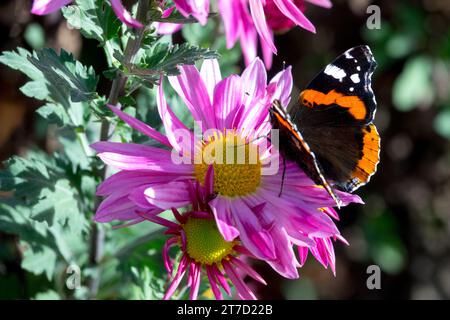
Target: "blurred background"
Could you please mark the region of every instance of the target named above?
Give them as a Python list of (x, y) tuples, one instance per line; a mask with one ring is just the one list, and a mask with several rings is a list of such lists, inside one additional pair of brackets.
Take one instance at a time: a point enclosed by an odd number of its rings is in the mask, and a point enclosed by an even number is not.
[[(450, 3), (446, 0), (399, 0), (395, 1), (333, 0), (333, 8), (328, 10), (310, 5), (306, 5), (306, 14), (317, 28), (316, 36), (298, 28), (275, 37), (279, 53), (270, 72), (272, 76), (286, 65), (292, 65), (296, 91), (300, 90), (328, 63), (338, 55), (354, 45), (369, 44), (378, 63), (373, 84), (378, 103), (378, 109), (375, 122), (381, 135), (382, 151), (378, 171), (369, 184), (356, 192), (365, 200), (366, 205), (351, 205), (340, 210), (339, 229), (351, 245), (335, 244), (337, 277), (309, 258), (298, 281), (286, 281), (261, 262), (256, 267), (270, 283), (265, 288), (252, 283), (260, 298), (271, 299), (450, 299)], [(106, 63), (98, 53), (95, 42), (82, 39), (78, 32), (69, 28), (59, 13), (43, 17), (30, 16), (31, 0), (2, 0), (0, 6), (0, 51), (12, 50), (19, 46), (29, 49), (35, 49), (45, 46), (64, 48), (72, 53), (86, 65), (92, 65), (97, 70), (105, 70)], [(51, 153), (55, 148), (55, 128), (47, 125), (34, 111), (40, 104), (22, 95), (19, 89), (27, 80), (19, 73), (0, 65), (0, 161), (5, 160), (14, 154), (25, 155), (28, 150), (37, 146)], [(0, 298), (34, 298), (40, 292), (58, 291), (56, 282), (43, 274), (37, 275), (21, 268), (22, 253), (16, 236), (0, 232)], [(204, 30), (191, 26), (175, 36), (175, 41), (185, 38), (191, 42), (214, 47), (222, 53), (222, 68), (226, 74), (242, 69), (238, 47), (226, 52), (223, 44), (208, 38), (209, 31), (218, 23), (212, 20)], [(366, 285), (368, 266), (374, 264), (381, 267), (381, 290), (369, 290)], [(366, 23), (371, 14), (366, 12), (369, 5), (378, 5), (381, 11), (380, 29), (369, 29)], [(147, 254), (162, 243), (150, 245), (143, 243), (135, 255)], [(100, 90), (109, 90), (109, 82), (101, 77)], [(137, 264), (153, 263), (139, 256)], [(151, 99), (138, 99), (139, 104), (153, 103)], [(118, 297), (104, 292), (103, 298)]]

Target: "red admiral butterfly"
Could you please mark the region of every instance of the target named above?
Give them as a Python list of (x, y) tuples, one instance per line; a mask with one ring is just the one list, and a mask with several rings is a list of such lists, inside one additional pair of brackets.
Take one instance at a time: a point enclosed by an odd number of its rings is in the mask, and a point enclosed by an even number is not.
[(379, 161), (380, 137), (373, 122), (376, 110), (376, 101), (371, 86), (371, 76), (377, 66), (369, 46), (360, 46), (350, 49), (336, 59), (317, 75), (314, 79), (300, 95), (299, 99), (300, 105), (295, 106), (288, 112), (281, 106), (279, 101), (275, 101), (270, 109), (270, 116), (272, 127), (279, 130), (280, 138), (280, 152), (283, 157), (296, 162), (315, 183), (324, 187), (340, 207), (340, 201), (333, 188), (348, 192), (352, 192), (369, 181), (370, 177), (374, 174)]

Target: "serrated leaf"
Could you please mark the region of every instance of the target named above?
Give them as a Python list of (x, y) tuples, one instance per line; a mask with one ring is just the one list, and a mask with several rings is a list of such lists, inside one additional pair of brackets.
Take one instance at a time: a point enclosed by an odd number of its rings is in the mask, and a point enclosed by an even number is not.
[(51, 227), (57, 224), (66, 229), (76, 234), (80, 234), (87, 226), (87, 219), (80, 209), (80, 200), (76, 189), (71, 184), (69, 180), (65, 177), (64, 168), (61, 168), (62, 164), (40, 153), (32, 152), (27, 159), (16, 156), (13, 157), (6, 162), (7, 169), (0, 172), (0, 190), (5, 191), (13, 191), (16, 198), (22, 200), (25, 204), (29, 205), (31, 210), (30, 217), (36, 221), (42, 222), (44, 221)]
[[(67, 114), (77, 115), (83, 107), (80, 102), (91, 102), (91, 99), (98, 97), (95, 91), (98, 79), (93, 69), (84, 66), (79, 62), (75, 60), (71, 54), (61, 49), (60, 56), (52, 49), (43, 49), (36, 52), (33, 55), (24, 49), (18, 47), (17, 52), (4, 52), (0, 57), (0, 62), (22, 72), (28, 76), (31, 80), (20, 89), (27, 96), (42, 100), (49, 102), (51, 106), (60, 105), (51, 113), (47, 105), (40, 112), (41, 116), (51, 116), (50, 122), (67, 125), (78, 126), (82, 124), (79, 120), (84, 117), (67, 117), (62, 114), (61, 107), (65, 109)], [(58, 119), (54, 119), (56, 115)]]
[(66, 111), (62, 105), (58, 104), (55, 104), (49, 103), (39, 108), (36, 112), (50, 123), (57, 124), (58, 126), (62, 126), (70, 124), (70, 119)]
[(50, 281), (54, 271), (57, 258), (61, 257), (66, 262), (71, 259), (71, 253), (66, 244), (63, 236), (59, 228), (49, 228), (46, 223), (40, 222), (30, 219), (31, 209), (27, 206), (21, 204), (14, 200), (9, 199), (4, 203), (0, 203), (0, 230), (7, 233), (16, 235), (20, 238), (21, 250), (23, 253), (22, 267), (27, 270), (37, 275), (45, 273)]
[(15, 70), (17, 70), (25, 74), (29, 78), (33, 80), (37, 80), (43, 78), (41, 71), (29, 62), (28, 58), (32, 55), (30, 52), (24, 49), (19, 47), (17, 48), (17, 52), (13, 51), (9, 51), (3, 52), (0, 58), (0, 62), (6, 65)]
[(54, 251), (47, 247), (44, 246), (38, 249), (28, 248), (24, 251), (24, 254), (21, 266), (22, 268), (31, 272), (37, 274), (45, 273), (48, 279), (51, 280), (56, 266), (57, 255)]
[(214, 59), (219, 58), (219, 54), (213, 50), (192, 46), (187, 43), (183, 43), (182, 45), (170, 45), (166, 43), (159, 43), (154, 48), (152, 52), (145, 61), (147, 68), (153, 71), (162, 71), (166, 75), (175, 75), (179, 74), (178, 67), (179, 65), (194, 64), (197, 60), (204, 59)]
[(59, 56), (53, 49), (46, 48), (41, 50), (36, 51), (34, 55), (28, 58), (31, 63), (43, 73), (44, 77), (50, 85), (50, 90), (55, 100), (62, 104), (67, 103), (67, 101), (79, 102), (86, 101), (93, 99), (96, 95), (95, 91), (98, 80), (92, 67), (88, 68), (84, 66), (79, 62), (75, 60), (72, 54), (62, 49)]
[(64, 16), (72, 27), (79, 29), (84, 36), (91, 39), (95, 39), (101, 42), (104, 42), (118, 36), (117, 35), (121, 26), (121, 22), (114, 13), (109, 4), (106, 4), (104, 0), (77, 0), (76, 4), (63, 8), (62, 11)]
[(20, 90), (23, 94), (31, 98), (34, 98), (40, 100), (44, 100), (48, 97), (50, 93), (45, 82), (40, 80), (36, 80), (38, 81), (30, 81), (21, 87)]

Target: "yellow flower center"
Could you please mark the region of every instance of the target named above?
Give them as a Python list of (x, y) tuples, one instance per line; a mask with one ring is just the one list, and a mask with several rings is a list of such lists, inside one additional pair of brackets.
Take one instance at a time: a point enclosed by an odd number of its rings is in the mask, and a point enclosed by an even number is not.
[(191, 218), (183, 225), (183, 227), (186, 237), (186, 246), (189, 257), (199, 263), (209, 265), (218, 264), (225, 258), (233, 253), (234, 241), (230, 242), (226, 242), (218, 230), (214, 219)]
[(217, 133), (202, 144), (195, 156), (195, 163), (194, 170), (196, 179), (203, 184), (209, 165), (213, 165), (214, 169), (214, 192), (224, 196), (232, 197), (247, 195), (254, 192), (260, 184), (261, 174), (261, 163), (259, 157), (259, 151), (257, 146), (249, 142), (233, 130), (226, 130), (225, 134)]

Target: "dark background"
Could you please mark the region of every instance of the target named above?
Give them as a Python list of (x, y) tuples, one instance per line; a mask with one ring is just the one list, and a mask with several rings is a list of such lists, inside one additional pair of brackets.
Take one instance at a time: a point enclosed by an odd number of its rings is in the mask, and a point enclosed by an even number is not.
[[(361, 44), (369, 44), (379, 65), (374, 75), (373, 84), (378, 103), (378, 109), (375, 122), (381, 135), (382, 152), (378, 171), (369, 183), (356, 192), (365, 200), (366, 205), (351, 205), (340, 210), (339, 229), (351, 245), (336, 244), (337, 276), (333, 276), (331, 270), (325, 270), (313, 259), (309, 259), (298, 281), (284, 280), (262, 263), (256, 266), (269, 282), (268, 287), (257, 287), (258, 297), (270, 299), (450, 299), (450, 41), (450, 3), (445, 0), (349, 1), (333, 0), (334, 7), (328, 11), (308, 4), (306, 14), (317, 27), (317, 34), (313, 35), (299, 28), (277, 37), (276, 42), (279, 52), (270, 73), (275, 74), (285, 65), (292, 65), (296, 89), (300, 90), (332, 59), (349, 48)], [(97, 52), (96, 43), (82, 39), (76, 31), (69, 29), (58, 14), (38, 18), (29, 14), (30, 0), (3, 0), (0, 5), (0, 51), (11, 50), (20, 45), (28, 49), (44, 45), (37, 41), (36, 33), (45, 32), (45, 46), (64, 48), (97, 70), (105, 69), (105, 61)], [(4, 160), (14, 154), (24, 155), (30, 147), (37, 146), (51, 152), (53, 148), (53, 133), (34, 112), (39, 103), (22, 96), (18, 88), (26, 82), (22, 75), (0, 65), (0, 160)], [(24, 280), (29, 276), (20, 267), (20, 254), (16, 247), (17, 239), (13, 236), (0, 233), (0, 283), (3, 277), (13, 278), (17, 289), (10, 293), (0, 292), (0, 297), (15, 298), (29, 298), (30, 287), (36, 283)], [(382, 270), (380, 290), (369, 290), (366, 285), (367, 266), (377, 264)], [(369, 15), (365, 11), (370, 4), (377, 4), (381, 10), (381, 29), (369, 30), (365, 24)], [(109, 84), (103, 78), (99, 87), (106, 92)]]

